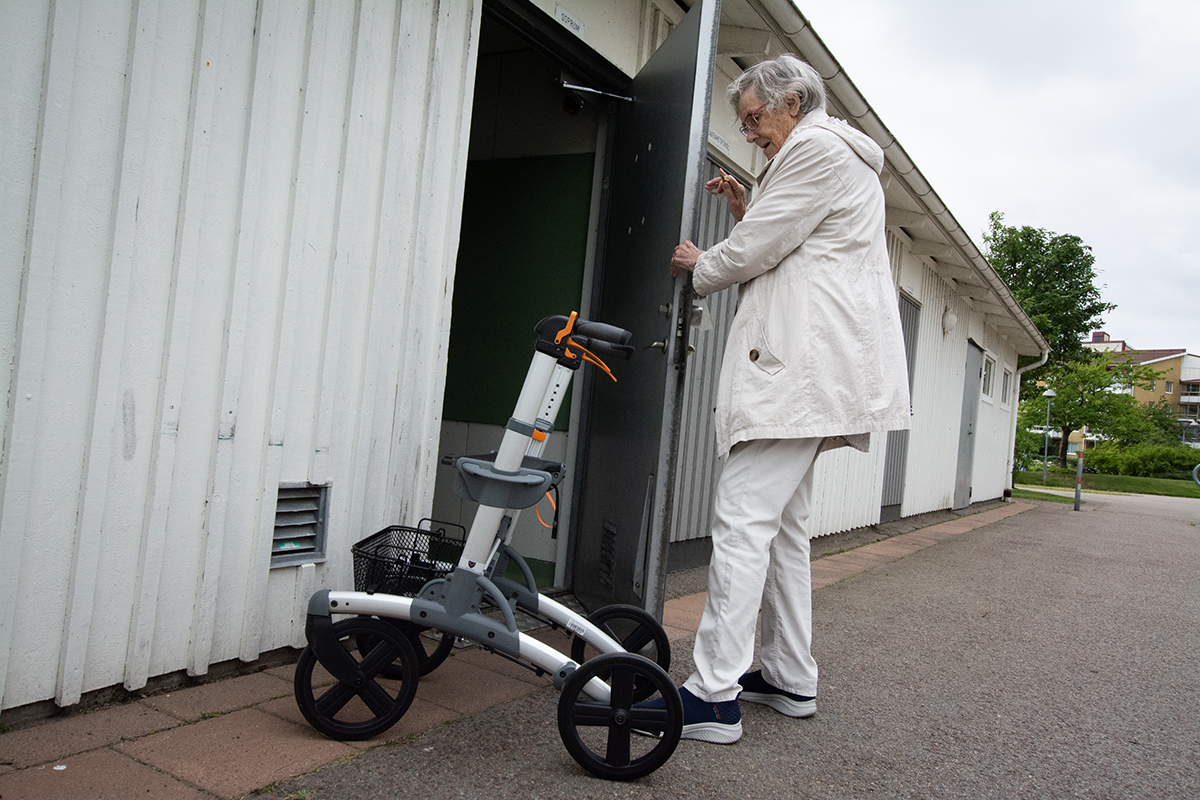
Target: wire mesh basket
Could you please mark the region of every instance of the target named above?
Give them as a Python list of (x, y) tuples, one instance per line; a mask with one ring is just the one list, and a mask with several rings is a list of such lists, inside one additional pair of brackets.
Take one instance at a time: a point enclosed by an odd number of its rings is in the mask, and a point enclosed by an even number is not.
[(406, 596), (415, 596), (428, 581), (442, 577), (454, 569), (463, 550), (466, 532), (461, 525), (422, 519), (417, 527), (389, 526), (352, 546), (355, 591)]

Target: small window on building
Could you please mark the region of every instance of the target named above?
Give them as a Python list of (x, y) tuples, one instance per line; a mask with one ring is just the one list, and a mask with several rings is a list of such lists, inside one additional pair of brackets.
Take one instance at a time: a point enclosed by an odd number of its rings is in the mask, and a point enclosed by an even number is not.
[(329, 487), (306, 484), (284, 484), (279, 487), (275, 515), (271, 553), (271, 568), (323, 561), (325, 557), (327, 508)]
[(1157, 390), (1157, 380), (1152, 380), (1152, 383), (1150, 389), (1153, 392)]
[(1167, 394), (1173, 394), (1173, 381), (1166, 381), (1166, 385), (1165, 392)]
[(993, 379), (995, 363), (993, 359), (985, 356), (983, 368), (982, 385), (982, 391), (985, 396), (993, 397)]
[(1002, 404), (1008, 404), (1010, 401), (1010, 394), (1012, 387), (1012, 372), (1006, 368), (1003, 372), (1001, 399)]

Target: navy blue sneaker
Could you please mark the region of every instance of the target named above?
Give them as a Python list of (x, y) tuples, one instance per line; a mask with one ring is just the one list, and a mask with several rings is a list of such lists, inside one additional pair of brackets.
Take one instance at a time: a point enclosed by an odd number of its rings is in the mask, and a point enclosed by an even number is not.
[(744, 674), (739, 680), (742, 690), (737, 699), (765, 705), (787, 716), (801, 718), (813, 716), (816, 712), (816, 698), (787, 692), (770, 684), (762, 677), (761, 669)]
[[(679, 693), (683, 708), (683, 725), (681, 738), (719, 744), (731, 744), (741, 739), (742, 731), (740, 706), (737, 700), (714, 703), (707, 702), (697, 697), (685, 688), (680, 688)], [(665, 701), (661, 698), (637, 705), (649, 707), (664, 707)]]

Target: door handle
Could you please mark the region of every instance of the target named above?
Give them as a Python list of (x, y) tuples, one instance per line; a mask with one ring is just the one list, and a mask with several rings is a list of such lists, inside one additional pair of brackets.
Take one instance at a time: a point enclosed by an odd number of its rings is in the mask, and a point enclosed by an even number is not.
[[(656, 341), (644, 347), (643, 350), (656, 349), (660, 349), (665, 354), (668, 348), (668, 343), (665, 341)], [(690, 354), (696, 353), (696, 349), (694, 345), (690, 344), (687, 347), (687, 352)]]

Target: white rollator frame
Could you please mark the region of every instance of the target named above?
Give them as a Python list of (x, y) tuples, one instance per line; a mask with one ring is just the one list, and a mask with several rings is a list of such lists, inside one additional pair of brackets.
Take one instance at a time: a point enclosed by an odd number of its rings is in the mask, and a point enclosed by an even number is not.
[[(678, 693), (665, 671), (669, 664), (669, 644), (660, 624), (643, 609), (613, 605), (586, 617), (539, 593), (527, 564), (509, 545), (519, 510), (532, 506), (564, 476), (566, 466), (540, 458), (572, 376), (586, 360), (609, 372), (600, 355), (629, 359), (631, 333), (612, 326), (580, 320), (575, 314), (545, 318), (538, 325), (536, 351), (499, 449), (493, 454), (457, 457), (456, 493), (480, 503), (455, 569), (424, 584), (414, 597), (378, 592), (321, 590), (310, 599), (305, 632), (309, 643), (297, 665), (295, 688), (298, 705), (311, 725), (335, 739), (366, 739), (388, 729), (405, 713), (416, 691), (418, 676), (438, 666), (456, 637), (470, 640), (541, 673), (548, 673), (561, 691), (557, 720), (564, 745), (579, 764), (601, 777), (620, 780), (639, 778), (666, 763), (681, 736), (682, 714)], [(571, 657), (518, 630), (515, 614), (517, 607), (575, 635)], [(442, 632), (441, 656), (427, 657), (418, 634), (426, 628)], [(318, 663), (338, 681), (327, 689), (313, 675)], [(504, 577), (510, 560), (520, 568), (523, 583)], [(482, 613), (484, 603), (499, 609), (502, 617)], [(636, 653), (645, 648), (655, 655), (657, 662)], [(584, 661), (587, 645), (600, 654)], [(335, 624), (333, 615), (350, 615)]]

